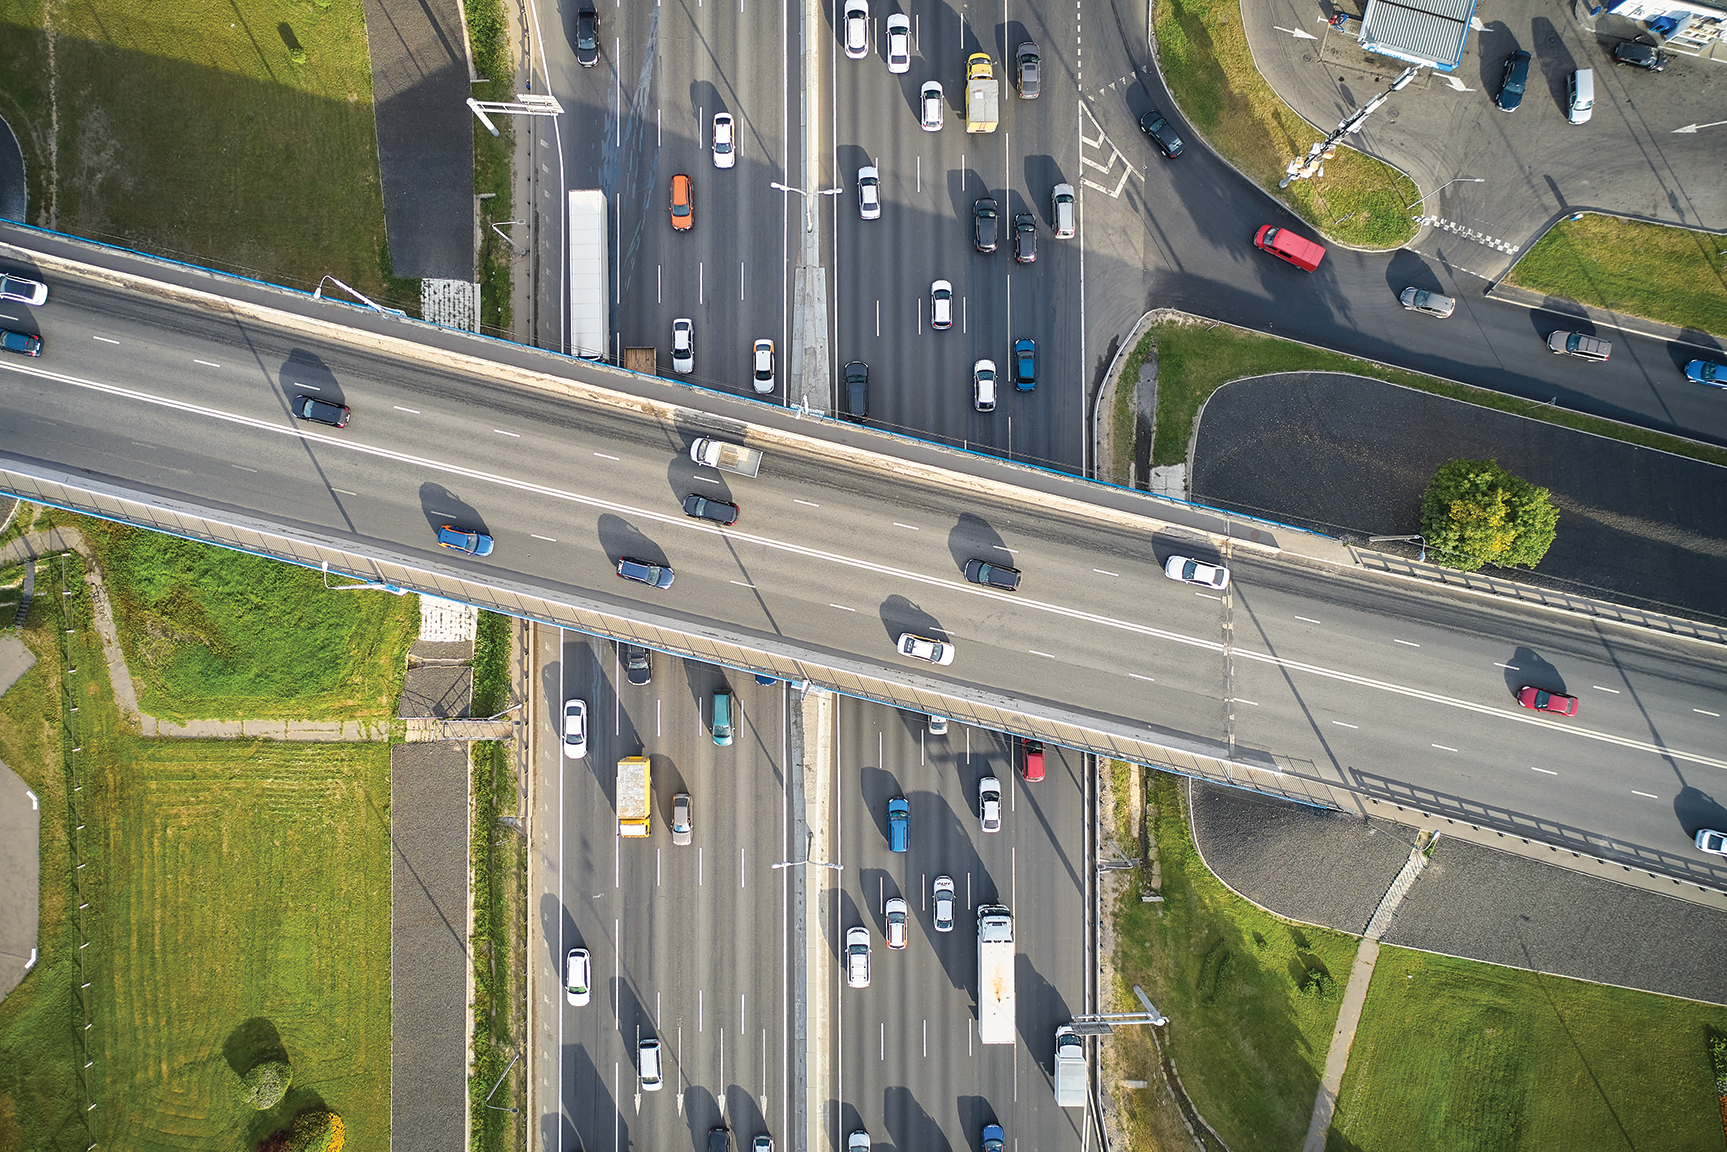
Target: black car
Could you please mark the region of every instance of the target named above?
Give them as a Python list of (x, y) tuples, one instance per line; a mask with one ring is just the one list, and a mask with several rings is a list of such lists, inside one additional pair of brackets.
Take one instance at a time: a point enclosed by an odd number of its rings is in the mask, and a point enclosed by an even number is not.
[(1017, 214), (1014, 220), (1014, 256), (1017, 263), (1028, 264), (1036, 261), (1036, 218), (1030, 213)]
[(645, 685), (651, 682), (652, 674), (651, 651), (638, 645), (624, 644), (621, 648), (621, 655), (629, 684)]
[(1616, 63), (1629, 65), (1657, 72), (1664, 71), (1668, 56), (1652, 45), (1639, 41), (1622, 41), (1613, 48), (1613, 57)]
[(1182, 153), (1184, 146), (1182, 142), (1161, 112), (1154, 107), (1141, 117), (1139, 124), (1143, 133), (1151, 139), (1165, 157), (1173, 159)]
[(973, 209), (974, 227), (974, 245), (977, 251), (987, 253), (995, 251), (998, 246), (998, 202), (992, 198), (985, 197), (975, 201)]
[(6, 351), (34, 357), (41, 355), (42, 343), (41, 336), (10, 330), (0, 329), (0, 347)]
[(846, 400), (846, 417), (855, 422), (864, 422), (868, 415), (868, 399), (869, 369), (867, 364), (854, 360), (844, 365), (844, 377)]
[(617, 574), (624, 579), (642, 583), (661, 589), (666, 589), (672, 586), (675, 574), (671, 566), (655, 564), (648, 561), (624, 557), (617, 562)]
[(965, 578), (970, 582), (1006, 591), (1016, 591), (1020, 584), (1021, 574), (1019, 570), (1009, 567), (992, 564), (980, 559), (967, 560), (964, 570)]
[(1029, 391), (1035, 389), (1037, 348), (1035, 341), (1028, 338), (1017, 340), (1014, 345), (1013, 368), (1014, 383), (1019, 391)]
[(736, 523), (741, 511), (737, 505), (704, 497), (698, 494), (690, 494), (685, 500), (683, 506), (686, 515), (729, 526)]
[(302, 395), (296, 397), (292, 406), (293, 413), (297, 418), (338, 428), (344, 428), (349, 424), (350, 410), (347, 406), (335, 404), (315, 397)]
[(722, 1127), (711, 1129), (709, 1134), (707, 1152), (731, 1152), (731, 1137), (728, 1129)]
[(1508, 112), (1513, 111), (1520, 105), (1524, 95), (1531, 58), (1529, 53), (1519, 50), (1511, 55), (1506, 62), (1502, 87), (1497, 99), (1498, 109)]
[(578, 9), (576, 16), (576, 57), (579, 64), (584, 67), (594, 67), (598, 62), (599, 57), (598, 40), (598, 14), (592, 0), (585, 0)]

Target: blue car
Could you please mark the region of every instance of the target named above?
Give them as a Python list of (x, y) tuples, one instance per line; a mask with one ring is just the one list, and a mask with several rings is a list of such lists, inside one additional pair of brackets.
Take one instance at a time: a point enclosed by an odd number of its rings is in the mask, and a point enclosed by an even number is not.
[(1003, 1128), (998, 1124), (988, 1124), (983, 1127), (981, 1138), (981, 1152), (1002, 1152), (1005, 1144), (1005, 1136)]
[(898, 853), (907, 852), (909, 835), (909, 802), (901, 796), (890, 799), (888, 803), (889, 843), (890, 851)]
[(33, 357), (41, 355), (42, 343), (41, 337), (33, 334), (4, 329), (0, 329), (0, 347), (6, 351)]
[(489, 556), (493, 550), (494, 543), (491, 537), (482, 533), (460, 530), (450, 525), (445, 525), (438, 528), (437, 541), (440, 547), (453, 549), (479, 557)]
[(1690, 361), (1685, 368), (1685, 375), (1690, 380), (1719, 388), (1727, 389), (1727, 364), (1723, 364), (1699, 359)]
[(1016, 341), (1014, 345), (1013, 370), (1016, 389), (1020, 391), (1029, 391), (1035, 389), (1037, 370), (1036, 366), (1037, 348), (1034, 340), (1027, 338)]
[(1525, 93), (1531, 57), (1529, 53), (1520, 50), (1513, 53), (1507, 60), (1504, 67), (1504, 80), (1496, 102), (1499, 109), (1508, 112), (1514, 111), (1519, 107)]

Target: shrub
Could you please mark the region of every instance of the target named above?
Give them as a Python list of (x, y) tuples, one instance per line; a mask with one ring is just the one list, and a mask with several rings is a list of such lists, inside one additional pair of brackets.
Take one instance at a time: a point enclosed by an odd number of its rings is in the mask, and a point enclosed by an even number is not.
[(1429, 553), (1437, 562), (1465, 571), (1475, 571), (1486, 565), (1535, 567), (1555, 539), (1558, 513), (1551, 505), (1548, 490), (1536, 487), (1502, 469), (1492, 460), (1455, 459), (1439, 467), (1422, 502), (1422, 533)]
[(345, 1142), (345, 1126), (337, 1114), (326, 1111), (309, 1111), (298, 1116), (289, 1129), (272, 1134), (258, 1145), (257, 1152), (341, 1152)]
[(242, 1079), (243, 1096), (250, 1106), (258, 1110), (267, 1110), (275, 1106), (285, 1096), (292, 1081), (292, 1068), (286, 1061), (272, 1060), (262, 1062), (250, 1069)]

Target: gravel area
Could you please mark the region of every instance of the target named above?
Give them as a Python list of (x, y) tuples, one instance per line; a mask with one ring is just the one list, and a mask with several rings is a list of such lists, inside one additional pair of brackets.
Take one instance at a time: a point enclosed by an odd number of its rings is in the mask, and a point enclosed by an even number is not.
[(1287, 373), (1239, 381), (1219, 389), (1205, 406), (1195, 445), (1192, 490), (1195, 501), (1362, 540), (1367, 536), (1416, 533), (1422, 495), (1438, 466), (1456, 457), (1496, 459), (1502, 467), (1549, 491), (1560, 514), (1558, 537), (1537, 570), (1506, 573), (1519, 581), (1714, 622), (1727, 621), (1717, 593), (1727, 531), (1727, 501), (1720, 500), (1721, 468), (1355, 376), (1332, 373)]

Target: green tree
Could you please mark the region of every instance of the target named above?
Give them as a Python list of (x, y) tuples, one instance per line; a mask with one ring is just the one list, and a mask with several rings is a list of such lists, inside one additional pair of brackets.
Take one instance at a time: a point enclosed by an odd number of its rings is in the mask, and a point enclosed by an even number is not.
[(286, 1061), (270, 1060), (254, 1066), (242, 1079), (242, 1093), (248, 1104), (259, 1110), (267, 1110), (274, 1107), (285, 1095), (292, 1082), (292, 1069)]
[(1549, 501), (1549, 490), (1534, 486), (1499, 467), (1494, 460), (1455, 459), (1438, 468), (1422, 503), (1422, 533), (1430, 556), (1438, 562), (1465, 571), (1476, 571), (1485, 565), (1534, 567), (1543, 558), (1556, 536), (1558, 514)]

